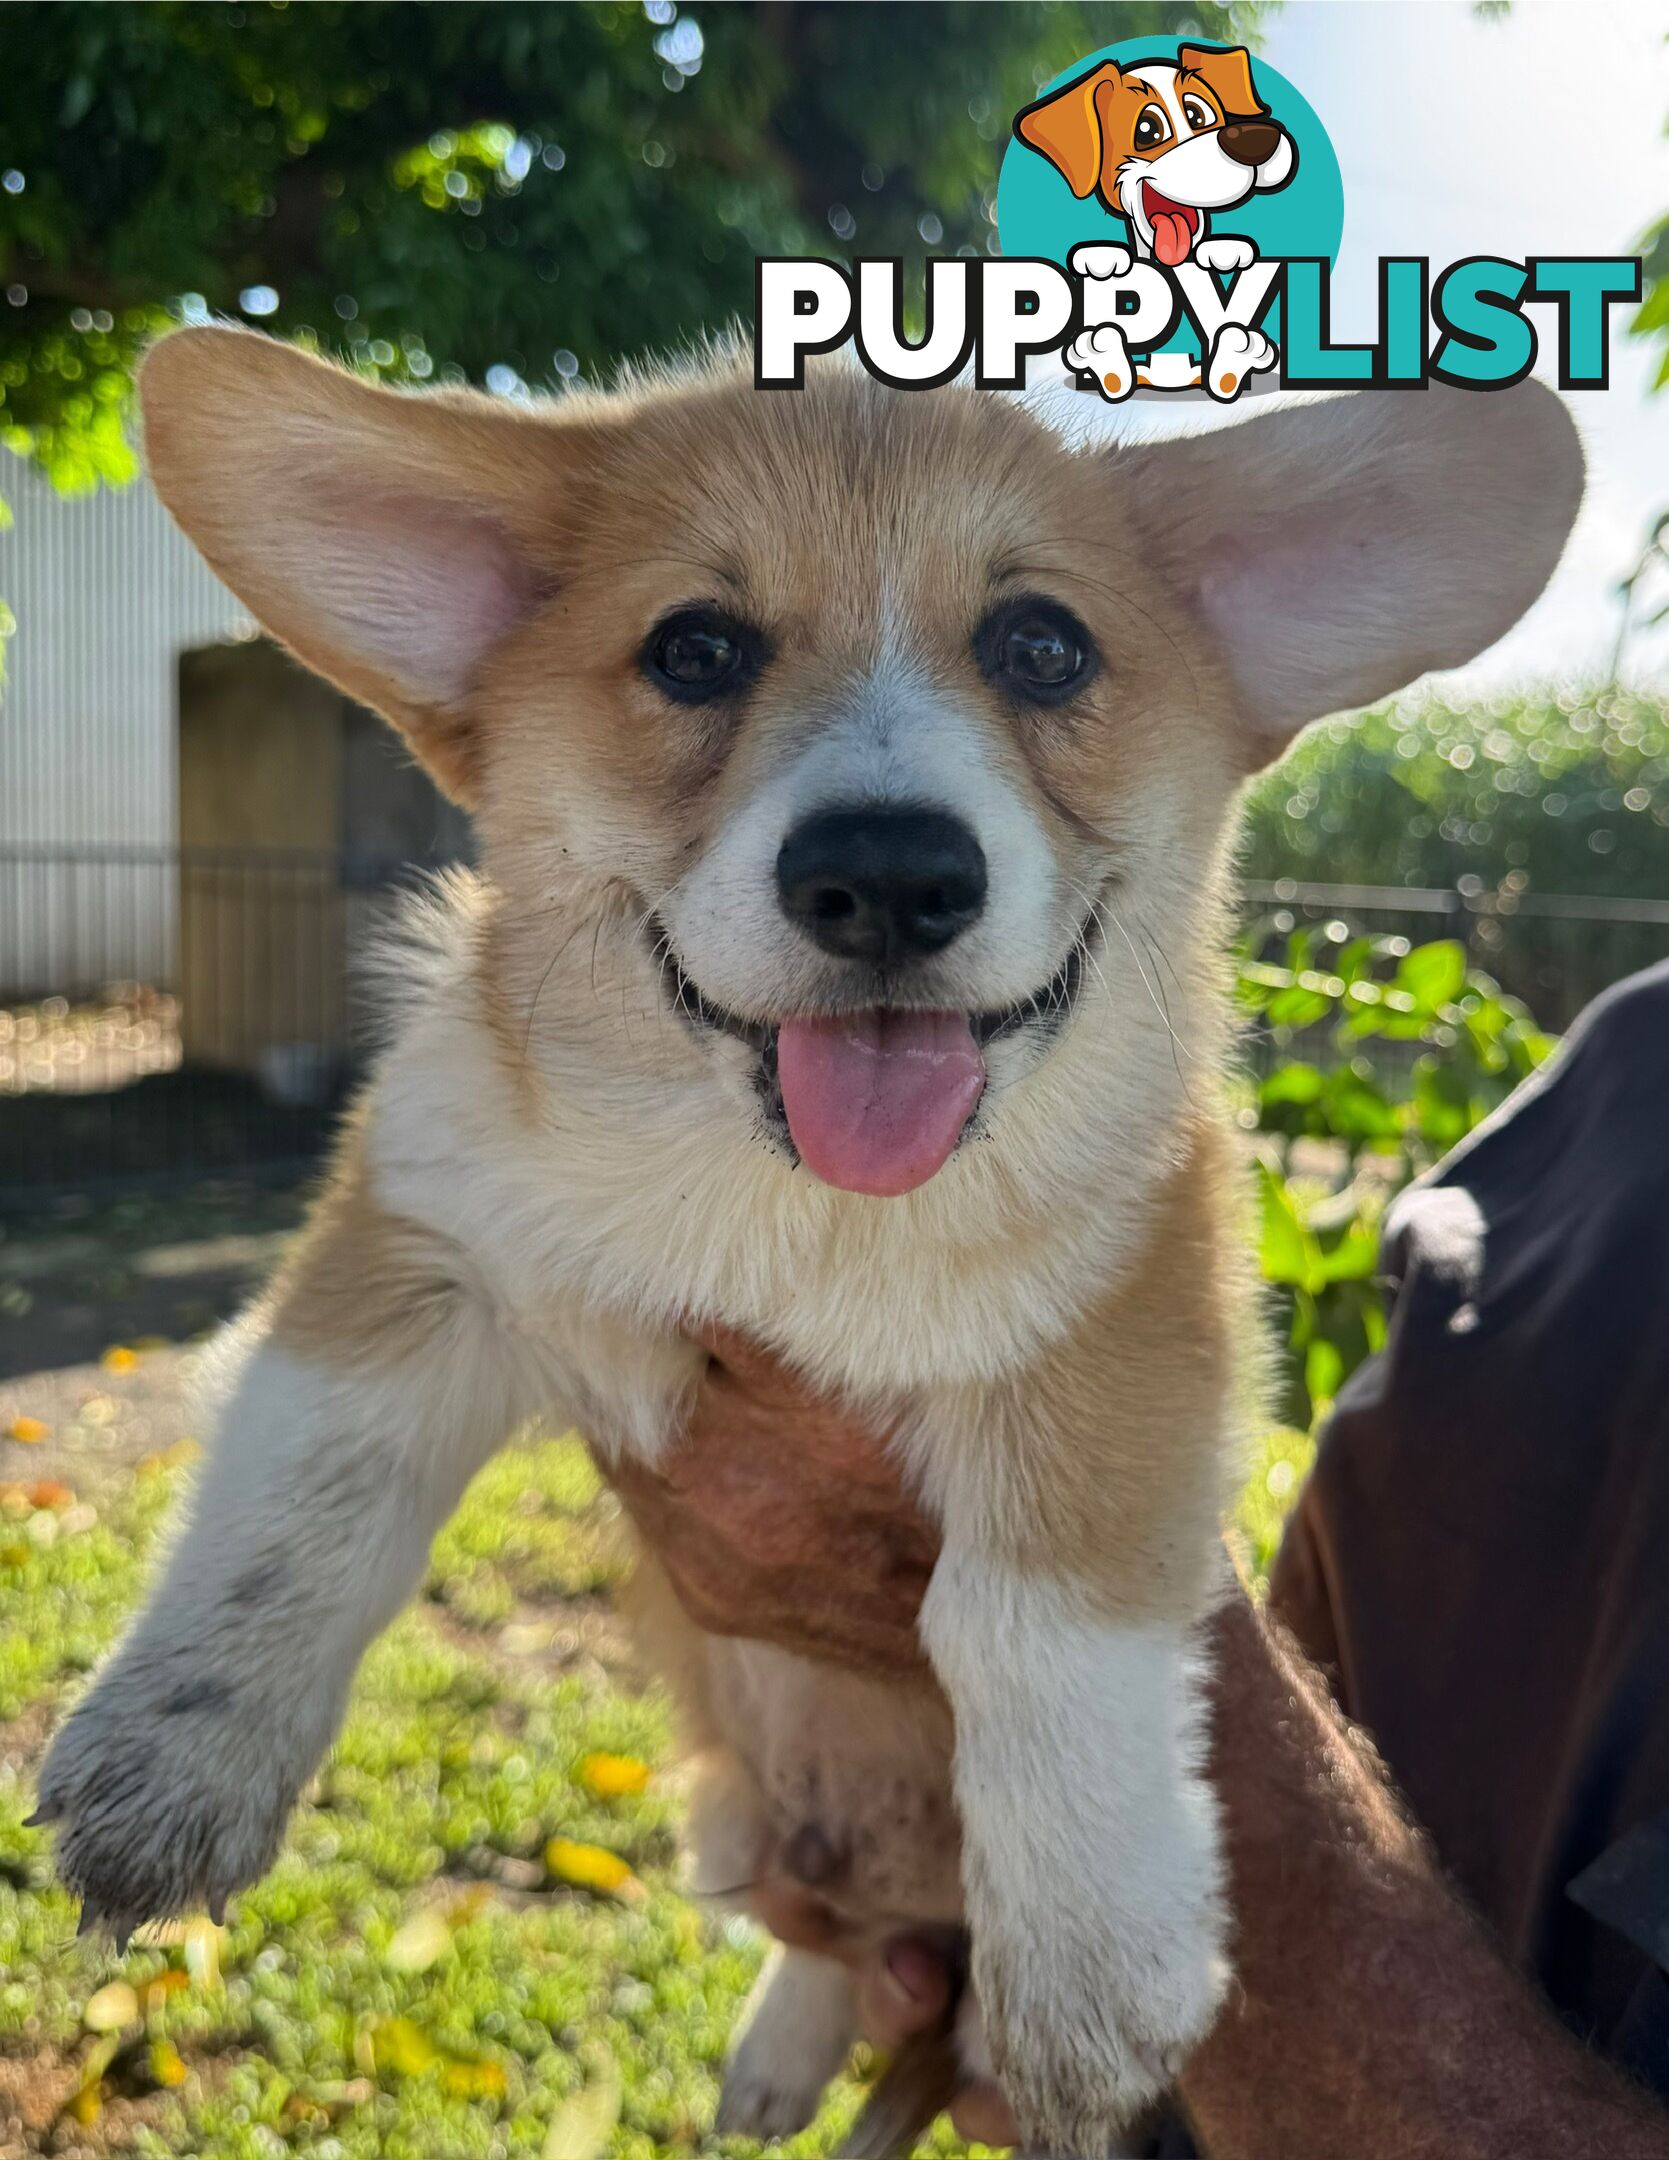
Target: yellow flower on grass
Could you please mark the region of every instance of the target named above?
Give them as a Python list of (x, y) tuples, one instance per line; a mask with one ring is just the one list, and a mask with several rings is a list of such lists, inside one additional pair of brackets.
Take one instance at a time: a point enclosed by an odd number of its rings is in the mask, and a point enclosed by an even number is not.
[(113, 1345), (105, 1351), (100, 1361), (103, 1370), (115, 1375), (130, 1375), (138, 1367), (139, 1355), (134, 1349), (124, 1345)]
[(8, 1434), (13, 1441), (25, 1444), (39, 1444), (50, 1437), (51, 1429), (44, 1421), (29, 1415), (18, 1415), (9, 1425)]
[(177, 2087), (185, 2082), (189, 2074), (186, 2064), (172, 2044), (159, 2036), (151, 2041), (148, 2052), (151, 2075), (158, 2086), (166, 2088)]
[(651, 1775), (649, 1766), (636, 1758), (595, 1750), (583, 1757), (575, 1769), (575, 1780), (597, 1799), (608, 1800), (635, 1795), (645, 1790)]
[(546, 1868), (554, 1878), (571, 1886), (630, 1901), (642, 1895), (642, 1887), (626, 1861), (602, 1847), (557, 1836), (546, 1845), (545, 1854)]

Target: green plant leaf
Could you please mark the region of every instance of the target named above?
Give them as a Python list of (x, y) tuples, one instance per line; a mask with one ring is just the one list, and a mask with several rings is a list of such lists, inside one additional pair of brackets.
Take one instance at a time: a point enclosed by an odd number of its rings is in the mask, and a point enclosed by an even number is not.
[(1327, 1283), (1371, 1280), (1378, 1266), (1379, 1240), (1377, 1232), (1359, 1217), (1352, 1220), (1334, 1244), (1322, 1250), (1320, 1257), (1321, 1274)]
[(1259, 1255), (1263, 1274), (1268, 1282), (1311, 1290), (1321, 1282), (1320, 1251), (1316, 1239), (1303, 1219), (1286, 1181), (1261, 1164), (1262, 1216)]
[(1305, 1354), (1305, 1383), (1314, 1410), (1318, 1410), (1333, 1400), (1345, 1375), (1344, 1359), (1336, 1344), (1326, 1337), (1319, 1337), (1310, 1343)]
[(1293, 1061), (1280, 1066), (1263, 1081), (1259, 1091), (1260, 1106), (1266, 1110), (1286, 1106), (1306, 1106), (1317, 1102), (1323, 1093), (1324, 1081), (1320, 1068), (1305, 1062)]
[(1333, 1008), (1331, 1000), (1318, 990), (1296, 984), (1275, 993), (1268, 1001), (1266, 1016), (1272, 1026), (1299, 1029), (1318, 1024), (1327, 1018)]
[(1458, 996), (1465, 985), (1467, 969), (1466, 949), (1458, 940), (1446, 939), (1416, 946), (1401, 960), (1395, 978), (1396, 987), (1407, 993), (1424, 1014), (1433, 1014)]

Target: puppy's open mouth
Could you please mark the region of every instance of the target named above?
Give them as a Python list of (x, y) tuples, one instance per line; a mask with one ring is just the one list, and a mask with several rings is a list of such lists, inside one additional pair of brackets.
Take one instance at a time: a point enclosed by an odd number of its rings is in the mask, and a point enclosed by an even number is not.
[(1142, 183), (1142, 208), (1154, 232), (1154, 252), (1159, 262), (1173, 268), (1186, 262), (1201, 224), (1200, 212), (1195, 206), (1179, 203), (1165, 195), (1148, 180)]
[(890, 1196), (912, 1190), (936, 1174), (960, 1142), (979, 1104), (986, 1078), (985, 1051), (991, 1044), (1025, 1030), (1057, 1031), (1070, 1016), (1079, 994), (1099, 918), (1091, 911), (1057, 973), (1021, 1003), (980, 1013), (931, 1011), (885, 1004), (845, 1013), (789, 1016), (775, 1023), (744, 1019), (706, 997), (681, 964), (664, 924), (650, 921), (651, 948), (673, 1007), (695, 1029), (726, 1034), (758, 1054), (757, 1082), (768, 1120), (785, 1130), (801, 1161), (825, 1182), (854, 1192)]

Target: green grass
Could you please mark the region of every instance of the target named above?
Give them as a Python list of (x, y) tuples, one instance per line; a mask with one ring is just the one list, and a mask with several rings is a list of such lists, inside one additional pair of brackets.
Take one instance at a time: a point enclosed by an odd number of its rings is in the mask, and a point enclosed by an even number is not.
[[(109, 1496), (94, 1527), (41, 1544), (18, 1519), (0, 1520), (0, 1763), (0, 1905), (0, 2131), (31, 2077), (35, 2128), (23, 2149), (264, 2160), (293, 2151), (320, 2160), (590, 2160), (551, 2127), (562, 2104), (583, 2089), (619, 2090), (598, 2152), (619, 2160), (678, 2150), (748, 2151), (707, 2139), (725, 2044), (759, 1961), (760, 1942), (745, 1924), (685, 1901), (675, 1885), (675, 1784), (660, 1774), (639, 1794), (600, 1800), (575, 1775), (593, 1749), (664, 1765), (668, 1730), (662, 1704), (624, 1679), (607, 1594), (618, 1570), (612, 1511), (577, 1443), (558, 1441), (504, 1455), (482, 1473), (436, 1547), (424, 1595), (369, 1654), (343, 1736), (296, 1818), (278, 1866), (234, 1905), (219, 1945), (220, 1979), (176, 1984), (101, 2046), (115, 2052), (78, 2122), (61, 2114), (64, 2099), (99, 2066), (88, 2000), (116, 1978), (135, 1987), (192, 1968), (202, 1944), (133, 1948), (124, 1959), (74, 1938), (75, 1908), (52, 1878), (49, 1834), (21, 1827), (32, 1803), (30, 1769), (61, 1698), (76, 1687), (138, 1594), (184, 1475), (155, 1469)], [(626, 1899), (571, 1888), (551, 1877), (542, 1855), (553, 1836), (606, 1848), (633, 1870)], [(1269, 1470), (1294, 1452), (1287, 1435), (1257, 1468), (1243, 1525), (1254, 1559), (1265, 1557), (1287, 1489)], [(793, 2151), (826, 2152), (858, 2102), (849, 2083)]]

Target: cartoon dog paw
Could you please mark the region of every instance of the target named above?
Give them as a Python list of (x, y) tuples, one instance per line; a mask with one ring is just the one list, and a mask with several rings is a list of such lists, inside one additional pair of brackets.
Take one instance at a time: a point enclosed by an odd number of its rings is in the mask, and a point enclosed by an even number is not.
[(1203, 238), (1193, 250), (1193, 261), (1214, 273), (1240, 272), (1257, 260), (1257, 249), (1250, 240), (1235, 235)]
[(1261, 331), (1226, 322), (1221, 328), (1213, 344), (1205, 375), (1207, 389), (1214, 398), (1226, 402), (1235, 398), (1251, 375), (1272, 368), (1278, 357), (1276, 348)]
[(1110, 402), (1118, 402), (1130, 396), (1135, 387), (1136, 379), (1123, 332), (1113, 323), (1082, 331), (1067, 347), (1065, 357), (1069, 367), (1095, 378), (1103, 396)]
[(1127, 276), (1132, 268), (1133, 258), (1129, 249), (1113, 244), (1085, 244), (1072, 249), (1069, 258), (1069, 266), (1072, 272), (1080, 277), (1099, 280)]

